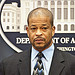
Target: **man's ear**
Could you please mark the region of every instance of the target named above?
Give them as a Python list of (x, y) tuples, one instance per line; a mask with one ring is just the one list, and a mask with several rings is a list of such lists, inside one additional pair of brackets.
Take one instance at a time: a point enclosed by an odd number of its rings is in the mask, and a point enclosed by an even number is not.
[(26, 27), (28, 38), (29, 36), (29, 27), (28, 26)]
[(54, 36), (55, 32), (55, 26), (52, 26), (52, 36)]

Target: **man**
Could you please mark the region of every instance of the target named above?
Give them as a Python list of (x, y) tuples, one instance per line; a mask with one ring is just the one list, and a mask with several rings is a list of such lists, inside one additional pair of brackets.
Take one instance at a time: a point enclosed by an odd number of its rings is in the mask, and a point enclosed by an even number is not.
[(28, 17), (28, 21), (27, 19), (28, 23), (27, 32), (29, 38), (32, 45), (32, 48), (30, 50), (26, 50), (22, 53), (16, 54), (12, 56), (7, 59), (6, 59), (2, 62), (0, 68), (1, 66), (1, 71), (2, 75), (75, 75), (75, 56), (72, 55), (68, 53), (57, 50), (56, 46), (55, 48), (52, 40), (53, 35), (54, 37), (55, 31), (55, 26), (53, 24), (53, 17), (52, 12), (45, 8), (37, 8), (33, 10), (29, 13)]

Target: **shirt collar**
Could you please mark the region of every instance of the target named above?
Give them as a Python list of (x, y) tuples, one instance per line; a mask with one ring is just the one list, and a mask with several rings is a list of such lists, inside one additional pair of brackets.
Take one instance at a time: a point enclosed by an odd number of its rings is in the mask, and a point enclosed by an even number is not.
[(42, 52), (47, 60), (47, 61), (51, 59), (50, 58), (53, 56), (54, 50), (54, 45), (53, 43), (50, 47), (43, 51)]
[[(47, 60), (47, 61), (53, 56), (54, 50), (54, 45), (53, 43), (50, 47), (43, 51), (42, 52)], [(35, 50), (32, 46), (32, 50), (31, 59), (34, 60), (36, 56), (39, 52), (40, 51)]]
[(32, 57), (31, 56), (32, 60), (34, 60), (36, 56), (39, 52), (40, 51), (35, 50), (32, 46), (32, 55), (31, 53)]

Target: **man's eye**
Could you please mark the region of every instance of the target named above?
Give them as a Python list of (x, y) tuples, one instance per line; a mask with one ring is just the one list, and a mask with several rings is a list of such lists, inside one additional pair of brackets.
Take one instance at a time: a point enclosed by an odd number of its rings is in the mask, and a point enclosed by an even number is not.
[(31, 30), (35, 30), (37, 28), (31, 28)]
[(48, 28), (46, 27), (41, 28), (46, 30)]

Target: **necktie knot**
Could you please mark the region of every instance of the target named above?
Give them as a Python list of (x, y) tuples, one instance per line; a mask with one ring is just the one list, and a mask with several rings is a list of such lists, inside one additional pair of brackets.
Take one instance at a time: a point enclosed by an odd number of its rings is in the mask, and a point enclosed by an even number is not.
[(41, 52), (39, 52), (37, 56), (40, 58), (44, 57), (43, 53)]

